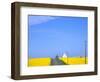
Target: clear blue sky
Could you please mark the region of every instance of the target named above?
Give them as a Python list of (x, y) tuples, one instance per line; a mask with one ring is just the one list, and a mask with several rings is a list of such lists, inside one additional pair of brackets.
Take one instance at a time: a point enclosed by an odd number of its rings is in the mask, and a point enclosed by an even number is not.
[(88, 21), (88, 18), (86, 17), (72, 17), (56, 16), (35, 16), (29, 15), (28, 18), (28, 51), (29, 57), (36, 58), (45, 57), (49, 57), (53, 58), (58, 54), (59, 56), (63, 56), (61, 55), (65, 52), (69, 53), (68, 54), (68, 56), (84, 56), (85, 54), (85, 41), (87, 41), (88, 23), (87, 25)]

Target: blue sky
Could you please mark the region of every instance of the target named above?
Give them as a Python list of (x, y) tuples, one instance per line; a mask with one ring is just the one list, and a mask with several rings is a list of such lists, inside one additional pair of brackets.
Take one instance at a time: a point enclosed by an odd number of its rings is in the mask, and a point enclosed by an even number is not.
[(29, 15), (28, 18), (28, 51), (29, 57), (35, 58), (48, 57), (54, 58), (57, 55), (62, 56), (63, 53), (66, 52), (68, 53), (68, 56), (84, 56), (85, 54), (85, 41), (87, 41), (87, 36), (88, 32), (87, 28), (88, 24), (87, 25), (88, 21), (88, 18), (86, 17), (69, 17), (65, 16), (67, 17), (61, 16), (37, 16)]

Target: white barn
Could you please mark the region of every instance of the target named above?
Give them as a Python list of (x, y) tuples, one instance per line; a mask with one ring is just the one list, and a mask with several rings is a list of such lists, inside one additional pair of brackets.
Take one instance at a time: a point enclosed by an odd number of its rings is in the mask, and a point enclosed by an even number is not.
[(66, 53), (63, 53), (62, 57), (65, 58), (67, 58), (68, 57)]

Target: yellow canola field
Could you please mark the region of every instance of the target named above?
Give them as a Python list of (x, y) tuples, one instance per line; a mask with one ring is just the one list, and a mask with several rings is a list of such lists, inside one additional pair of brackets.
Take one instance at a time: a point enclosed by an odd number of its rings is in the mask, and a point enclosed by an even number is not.
[[(85, 64), (85, 57), (79, 58), (81, 57), (71, 57), (69, 58), (61, 58), (59, 59), (65, 62), (65, 63), (70, 65), (77, 64)], [(86, 65), (88, 62), (88, 58), (86, 58)]]
[(46, 66), (50, 65), (51, 61), (51, 58), (30, 58), (28, 61), (28, 66)]
[[(51, 58), (47, 57), (49, 58), (32, 58), (28, 59), (28, 65), (29, 67), (34, 66), (50, 66), (51, 62)], [(80, 64), (85, 64), (85, 57), (80, 57), (82, 58), (78, 57), (71, 57), (67, 58), (58, 58), (63, 61), (67, 64), (71, 65)], [(86, 65), (88, 62), (88, 58), (86, 58)]]

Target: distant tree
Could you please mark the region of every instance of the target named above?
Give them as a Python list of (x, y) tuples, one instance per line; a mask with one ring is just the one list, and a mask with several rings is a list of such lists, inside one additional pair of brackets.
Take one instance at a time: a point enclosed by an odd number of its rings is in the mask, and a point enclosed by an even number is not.
[(58, 59), (59, 59), (59, 56), (57, 54), (55, 58)]

